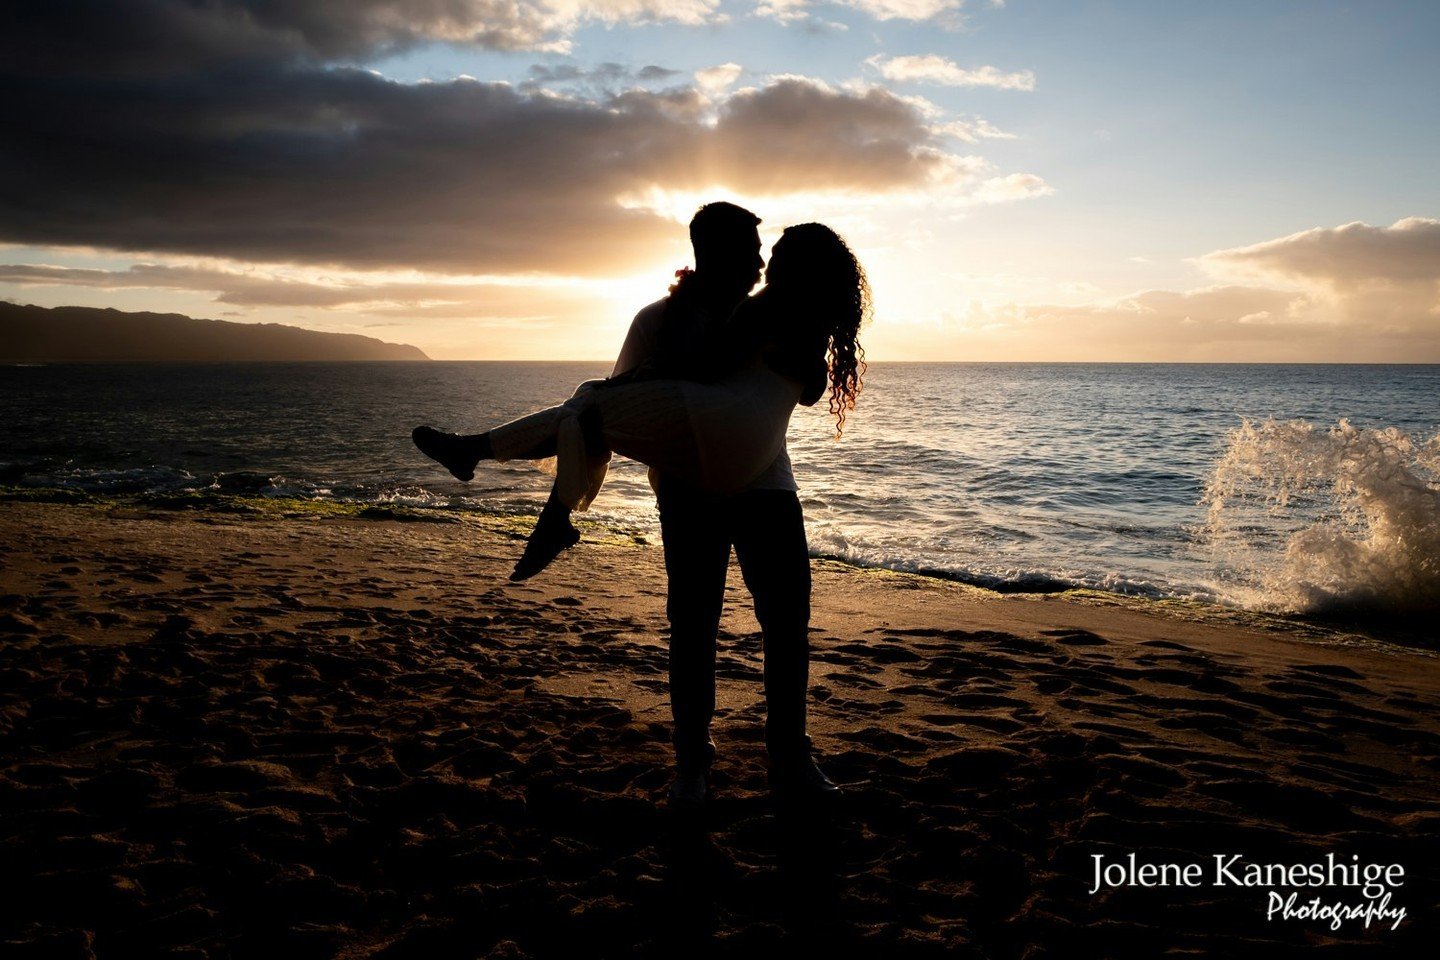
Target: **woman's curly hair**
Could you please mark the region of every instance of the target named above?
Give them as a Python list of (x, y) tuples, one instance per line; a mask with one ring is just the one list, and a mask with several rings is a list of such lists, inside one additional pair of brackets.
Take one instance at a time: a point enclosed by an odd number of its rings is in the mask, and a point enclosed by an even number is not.
[(871, 295), (865, 272), (844, 240), (830, 228), (818, 223), (807, 223), (786, 228), (776, 245), (767, 279), (772, 286), (778, 280), (795, 292), (804, 291), (806, 313), (820, 321), (826, 334), (829, 384), (829, 409), (836, 419), (836, 437), (841, 436), (847, 413), (855, 408), (866, 367), (863, 348), (858, 339), (859, 329), (871, 315)]

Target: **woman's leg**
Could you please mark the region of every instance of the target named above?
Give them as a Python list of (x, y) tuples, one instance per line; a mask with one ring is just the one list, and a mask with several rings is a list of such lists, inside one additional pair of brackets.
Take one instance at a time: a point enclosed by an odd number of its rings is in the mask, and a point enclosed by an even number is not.
[[(412, 431), (412, 440), (420, 451), (447, 468), (456, 478), (467, 482), (473, 479), (475, 467), (480, 461), (497, 458), (490, 433), (462, 435), (440, 431), (428, 426), (421, 426)], [(554, 436), (550, 436), (531, 447), (517, 452), (513, 451), (502, 459), (539, 460), (556, 456), (557, 444)]]
[(462, 481), (473, 478), (475, 465), (481, 460), (538, 459), (554, 455), (557, 460), (557, 481), (511, 579), (524, 580), (539, 572), (580, 538), (569, 518), (571, 510), (587, 508), (603, 482), (611, 449), (651, 465), (678, 470), (678, 464), (695, 462), (694, 440), (681, 384), (675, 381), (638, 381), (608, 386), (604, 380), (583, 383), (568, 403), (535, 413), (480, 434), (466, 436), (443, 433), (428, 427), (417, 428), (412, 435), (417, 446)]
[(419, 426), (412, 431), (412, 440), (422, 453), (446, 467), (457, 479), (468, 482), (473, 479), (475, 466), (482, 460), (545, 459), (556, 456), (563, 420), (589, 408), (591, 391), (606, 381), (586, 381), (580, 385), (566, 404), (539, 411), (479, 434), (462, 435), (441, 431), (429, 426)]
[[(570, 521), (571, 509), (585, 509), (601, 488), (611, 450), (644, 463), (682, 472), (685, 465), (698, 463), (683, 386), (675, 381), (633, 381), (606, 385), (588, 392), (583, 388), (566, 408), (579, 413), (562, 422), (557, 435), (558, 458), (557, 481), (524, 551), (511, 576), (511, 580), (526, 580), (546, 568), (560, 553), (577, 543), (581, 536)], [(492, 432), (498, 457), (504, 458), (502, 451), (533, 441), (521, 420)]]
[(670, 379), (609, 384), (605, 381), (586, 381), (565, 404), (533, 413), (480, 434), (456, 435), (422, 425), (411, 434), (418, 448), (463, 480), (473, 479), (474, 466), (483, 459), (501, 460), (559, 458), (560, 496), (574, 509), (584, 509), (594, 493), (585, 451), (601, 447), (669, 473), (692, 479), (697, 472), (698, 456), (685, 393), (690, 384)]
[[(561, 495), (560, 483), (557, 479), (527, 542), (526, 547), (510, 576), (510, 580), (518, 582), (531, 578), (543, 570), (565, 550), (579, 542), (580, 534), (571, 521), (572, 508)], [(579, 414), (578, 421), (585, 448), (589, 485), (587, 504), (594, 498), (603, 482), (610, 454), (604, 438), (603, 424), (598, 407), (591, 406)]]

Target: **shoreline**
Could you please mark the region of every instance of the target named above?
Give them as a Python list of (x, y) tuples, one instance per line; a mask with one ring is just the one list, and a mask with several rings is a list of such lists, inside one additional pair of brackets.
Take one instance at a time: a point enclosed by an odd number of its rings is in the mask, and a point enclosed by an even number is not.
[[(700, 823), (674, 819), (663, 804), (670, 763), (661, 551), (625, 540), (581, 543), (533, 582), (504, 582), (524, 532), (519, 526), (82, 507), (0, 502), (0, 845), (21, 881), (0, 941), (15, 956), (543, 957), (565, 955), (666, 957), (681, 949), (734, 958), (810, 942), (862, 957), (1193, 956), (1414, 956), (1440, 918), (1440, 660), (1405, 652), (1295, 641), (1286, 632), (1192, 620), (1111, 598), (1005, 595), (922, 577), (816, 561), (809, 726), (828, 773), (846, 788), (836, 810), (794, 818), (769, 802), (763, 746), (760, 635), (733, 570), (719, 642), (714, 798)], [(1267, 919), (1259, 891), (1209, 887), (1180, 891), (1121, 886), (1089, 894), (1095, 861), (1208, 862), (1216, 852), (1277, 864), (1321, 862), (1329, 854), (1405, 867), (1393, 903), (1410, 911), (1398, 930)]]
[[(1426, 628), (1415, 614), (1370, 616), (1291, 613), (1256, 610), (1190, 598), (1123, 593), (1085, 586), (1064, 586), (1059, 580), (1037, 589), (1001, 588), (943, 570), (904, 570), (862, 563), (836, 555), (812, 551), (811, 564), (831, 564), (860, 574), (915, 578), (926, 583), (949, 584), (995, 597), (1037, 598), (1054, 597), (1074, 603), (1127, 606), (1142, 611), (1161, 612), (1178, 619), (1288, 634), (1294, 641), (1359, 647), (1440, 659), (1440, 630)], [(83, 506), (103, 511), (189, 515), (209, 513), (253, 518), (361, 520), (365, 521), (472, 525), (482, 531), (524, 539), (534, 522), (530, 512), (503, 513), (446, 507), (391, 506), (373, 503), (204, 491), (165, 493), (100, 494), (72, 488), (0, 485), (0, 509), (7, 503), (44, 503)], [(658, 543), (642, 532), (582, 515), (572, 518), (588, 544), (659, 547)]]

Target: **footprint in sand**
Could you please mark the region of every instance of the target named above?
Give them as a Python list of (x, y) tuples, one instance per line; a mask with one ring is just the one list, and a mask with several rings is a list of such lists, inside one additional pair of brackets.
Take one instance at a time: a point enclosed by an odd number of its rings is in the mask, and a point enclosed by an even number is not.
[(1053, 637), (1056, 642), (1068, 645), (1081, 646), (1097, 646), (1109, 643), (1106, 639), (1089, 631), (1078, 629), (1063, 629), (1061, 630), (1048, 630), (1040, 631), (1041, 635)]

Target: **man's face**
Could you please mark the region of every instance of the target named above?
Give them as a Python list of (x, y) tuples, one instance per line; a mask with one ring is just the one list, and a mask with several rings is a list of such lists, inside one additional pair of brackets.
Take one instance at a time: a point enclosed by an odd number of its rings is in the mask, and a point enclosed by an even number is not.
[[(753, 288), (759, 281), (765, 264), (761, 251), (761, 242), (757, 230), (752, 229), (747, 237), (737, 240), (737, 259), (735, 263), (735, 277), (738, 285), (742, 283), (747, 291)], [(747, 251), (749, 256), (742, 254), (741, 251)]]
[(752, 227), (745, 231), (735, 231), (723, 236), (714, 237), (704, 251), (697, 247), (697, 269), (701, 270), (713, 281), (722, 282), (747, 292), (759, 282), (764, 265), (758, 228)]

